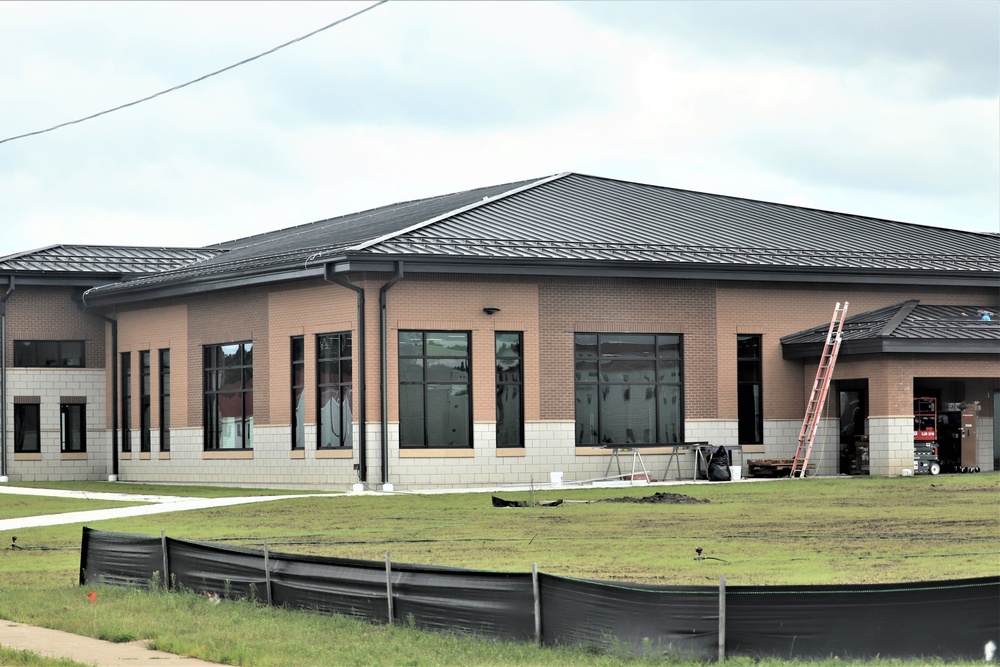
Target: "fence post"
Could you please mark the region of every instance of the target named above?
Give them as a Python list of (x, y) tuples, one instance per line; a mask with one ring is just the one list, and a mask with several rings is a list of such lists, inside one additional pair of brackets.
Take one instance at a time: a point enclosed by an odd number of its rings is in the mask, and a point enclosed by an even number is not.
[(532, 567), (532, 581), (534, 601), (535, 638), (537, 645), (541, 646), (541, 618), (540, 595), (537, 564), (533, 562)]
[(170, 576), (168, 558), (167, 544), (165, 530), (161, 530), (161, 544), (163, 567), (163, 586), (164, 590), (170, 590)]
[(385, 560), (386, 580), (387, 592), (388, 614), (388, 621), (389, 625), (393, 625), (393, 618), (394, 614), (393, 609), (393, 598), (391, 576), (391, 554), (387, 550)]
[(266, 594), (266, 598), (268, 606), (272, 606), (272, 596), (268, 546), (266, 537), (263, 541), (264, 551), (265, 586)]
[(723, 662), (726, 658), (726, 582), (725, 575), (720, 576), (719, 593), (719, 626), (718, 661)]

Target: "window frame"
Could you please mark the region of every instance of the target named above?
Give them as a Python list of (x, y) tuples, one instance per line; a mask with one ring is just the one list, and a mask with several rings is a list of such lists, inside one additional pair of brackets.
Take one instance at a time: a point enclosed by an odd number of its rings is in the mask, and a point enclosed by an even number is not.
[[(515, 448), (524, 447), (525, 443), (524, 430), (524, 363), (523, 332), (517, 331), (494, 331), (494, 352), (496, 403), (496, 448)], [(511, 430), (504, 428), (506, 412), (511, 406), (511, 402), (505, 399), (506, 390), (512, 388), (516, 389), (517, 398), (516, 403), (517, 436), (515, 441), (510, 441), (503, 435)], [(516, 343), (512, 354), (501, 354), (501, 337), (516, 336)], [(510, 370), (503, 367), (504, 360), (517, 360), (517, 379), (504, 378), (504, 373)]]
[[(351, 331), (315, 335), (316, 351), (316, 450), (340, 450), (351, 449), (353, 444), (353, 343)], [(332, 389), (342, 397), (338, 414), (342, 432), (334, 435), (339, 444), (324, 444), (324, 408), (322, 404), (325, 389)], [(338, 339), (337, 348), (339, 352), (337, 356), (324, 356), (323, 343), (324, 339)], [(335, 381), (323, 383), (323, 364), (336, 363)], [(345, 381), (345, 365), (350, 369), (349, 380)], [(345, 344), (348, 351), (347, 355), (344, 354)], [(346, 417), (344, 411), (345, 405), (347, 410)], [(342, 398), (346, 395), (346, 401)]]
[(159, 413), (160, 451), (166, 452), (170, 451), (171, 392), (170, 383), (171, 368), (170, 363), (170, 348), (163, 348), (158, 350), (158, 375), (159, 385), (158, 389)]
[[(87, 453), (86, 403), (74, 402), (60, 402), (60, 452), (65, 454)], [(78, 413), (78, 429), (71, 428), (75, 424), (69, 424), (70, 418), (70, 413)], [(68, 446), (70, 436), (75, 434), (79, 440), (74, 447)]]
[[(41, 412), (39, 403), (15, 402), (13, 406), (14, 448), (14, 454), (41, 454)], [(34, 412), (33, 429), (25, 430), (25, 412)], [(25, 433), (34, 433), (34, 448), (25, 448)]]
[[(764, 417), (763, 406), (763, 369), (762, 354), (763, 338), (762, 334), (737, 334), (736, 369), (737, 411), (737, 436), (739, 445), (750, 444), (763, 444)], [(744, 393), (747, 388), (756, 389), (756, 393), (752, 397), (755, 401), (755, 413), (751, 415), (746, 414), (746, 410)], [(745, 347), (740, 344), (745, 341), (755, 341), (756, 356), (748, 356), (743, 354)], [(744, 380), (747, 368), (752, 368), (752, 380)], [(753, 431), (752, 436), (748, 436), (748, 431)]]
[(139, 362), (139, 400), (140, 440), (140, 453), (151, 453), (151, 356), (149, 350), (143, 350), (138, 352)]
[(290, 408), (291, 422), (290, 437), (292, 450), (304, 450), (305, 446), (305, 337), (300, 335), (290, 337), (290, 377), (291, 403)]
[[(253, 341), (246, 340), (203, 346), (203, 447), (205, 451), (253, 451), (253, 398)], [(221, 401), (227, 395), (239, 396), (240, 416), (230, 418), (234, 420), (226, 424)], [(227, 364), (225, 348), (237, 347), (238, 359), (235, 363)], [(223, 429), (229, 425), (234, 426), (235, 433), (230, 441), (239, 446), (227, 446)], [(233, 387), (225, 382), (238, 379), (238, 387)], [(224, 383), (218, 385), (220, 378)]]
[[(13, 343), (13, 367), (38, 368), (86, 368), (86, 341), (82, 339), (53, 340), (49, 339), (16, 339)], [(43, 346), (56, 346), (56, 359), (60, 363), (40, 363), (38, 350)], [(79, 345), (79, 363), (63, 363), (68, 357), (64, 353), (64, 349), (70, 345)], [(26, 347), (30, 347), (31, 360), (26, 359), (25, 355), (29, 353)]]
[(120, 361), (121, 405), (121, 451), (124, 453), (131, 453), (132, 449), (131, 414), (131, 352), (122, 352)]
[[(684, 372), (684, 335), (678, 333), (590, 332), (575, 332), (573, 338), (574, 380), (574, 439), (576, 447), (590, 447), (648, 445), (661, 445), (684, 441), (684, 401), (685, 395)], [(614, 387), (623, 387), (622, 393), (630, 395), (633, 389), (652, 389), (653, 414), (652, 421), (655, 425), (654, 442), (647, 442), (635, 438), (631, 441), (617, 442), (610, 437), (612, 426), (606, 424), (605, 403)], [(610, 379), (603, 371), (612, 368), (615, 363), (646, 361), (652, 360), (652, 381)], [(604, 356), (603, 349), (614, 345), (617, 337), (621, 346), (626, 338), (652, 338), (652, 355), (622, 354)], [(675, 399), (677, 410), (668, 416), (674, 417), (677, 438), (667, 438), (663, 432), (666, 414), (661, 408), (661, 403), (672, 395)], [(592, 407), (582, 408), (581, 399), (582, 395), (592, 395), (596, 400)], [(662, 376), (671, 367), (675, 368), (676, 380), (662, 380)], [(677, 349), (675, 354), (661, 356), (660, 349)], [(626, 433), (636, 430), (626, 423), (622, 427)], [(591, 429), (592, 437), (584, 437), (586, 428)], [(584, 424), (583, 417), (590, 417), (590, 424)], [(595, 351), (591, 354), (586, 352), (587, 347)], [(649, 412), (645, 424), (649, 424)]]
[[(400, 329), (397, 336), (398, 391), (399, 449), (417, 450), (422, 449), (453, 449), (458, 450), (474, 448), (473, 411), (473, 375), (472, 370), (473, 338), (470, 330), (424, 330)], [(458, 438), (459, 442), (448, 443), (446, 438), (439, 438), (429, 429), (428, 408), (429, 399), (440, 399), (441, 394), (431, 391), (443, 387), (464, 388), (464, 393), (448, 393), (449, 400), (462, 395), (466, 417), (462, 425), (464, 438)], [(409, 429), (404, 424), (403, 404), (405, 391), (403, 387), (419, 387), (421, 406), (420, 423), (412, 429), (421, 431), (421, 443), (408, 443)], [(428, 362), (464, 360), (465, 367), (455, 369), (465, 373), (467, 379), (463, 382), (428, 379)], [(428, 354), (428, 339), (435, 336), (445, 337), (464, 336), (465, 351), (463, 355)], [(403, 353), (404, 337), (419, 333), (421, 353), (417, 355)], [(403, 380), (408, 374), (403, 370), (407, 360), (421, 360), (421, 380)], [(446, 429), (447, 425), (441, 420), (442, 427)]]

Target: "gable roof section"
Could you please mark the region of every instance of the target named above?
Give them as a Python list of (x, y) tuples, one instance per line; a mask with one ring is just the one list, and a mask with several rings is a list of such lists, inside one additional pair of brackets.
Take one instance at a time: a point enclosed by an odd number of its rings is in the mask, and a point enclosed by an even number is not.
[(407, 272), (487, 272), (544, 275), (634, 275), (691, 278), (868, 282), (877, 278), (921, 284), (1000, 285), (1000, 236), (972, 233), (568, 173), (387, 206), (211, 246), (225, 254), (194, 265), (94, 290), (87, 299), (112, 302), (131, 292), (138, 298), (198, 291), (324, 274), (358, 271), (392, 271), (396, 261), (405, 261)]
[(136, 276), (173, 269), (216, 256), (221, 252), (213, 249), (80, 245), (54, 245), (0, 257), (0, 275), (13, 275), (21, 282), (70, 282), (87, 284), (132, 278)]
[[(987, 353), (1000, 354), (1000, 313), (994, 313), (995, 309), (979, 306), (921, 305), (915, 299), (868, 312), (844, 319), (840, 355), (864, 354), (890, 352), (923, 353)], [(780, 338), (784, 359), (817, 358), (821, 355), (829, 329), (829, 323)], [(984, 320), (984, 315), (991, 319)]]

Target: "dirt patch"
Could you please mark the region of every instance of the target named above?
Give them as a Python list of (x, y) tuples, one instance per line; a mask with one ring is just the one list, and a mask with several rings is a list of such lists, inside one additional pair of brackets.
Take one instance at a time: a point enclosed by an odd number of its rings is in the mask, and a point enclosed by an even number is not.
[(677, 493), (658, 492), (650, 496), (638, 498), (628, 496), (617, 498), (610, 498), (599, 501), (601, 502), (637, 503), (652, 504), (692, 504), (709, 503), (710, 499), (700, 499)]

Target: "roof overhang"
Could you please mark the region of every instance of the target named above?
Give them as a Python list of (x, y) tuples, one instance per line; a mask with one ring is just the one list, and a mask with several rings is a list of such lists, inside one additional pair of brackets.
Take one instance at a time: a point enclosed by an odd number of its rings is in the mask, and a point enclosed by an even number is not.
[(304, 264), (301, 260), (246, 270), (236, 270), (176, 279), (171, 281), (138, 281), (134, 286), (124, 282), (109, 290), (87, 292), (86, 303), (92, 306), (106, 306), (179, 297), (216, 291), (278, 283), (324, 276), (343, 276), (355, 273), (394, 273), (398, 263), (403, 261), (407, 273), (496, 275), (553, 277), (648, 278), (688, 280), (747, 281), (796, 283), (883, 284), (961, 287), (1000, 287), (1000, 275), (990, 271), (956, 274), (952, 272), (826, 269), (806, 267), (766, 267), (701, 263), (528, 259), (502, 259), (487, 257), (450, 257), (418, 255), (376, 255), (368, 253), (354, 253), (314, 259), (314, 263)]
[[(886, 337), (842, 342), (839, 352), (839, 357), (857, 355), (892, 353), (921, 354), (989, 354), (1000, 355), (1000, 343), (996, 340), (978, 340), (942, 338), (934, 339), (895, 339)], [(787, 359), (818, 359), (824, 350), (825, 342), (782, 344), (782, 358)]]

